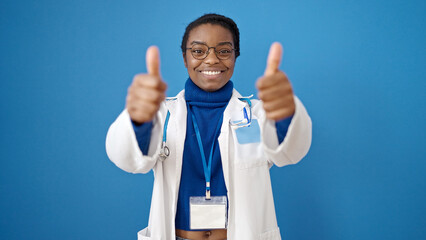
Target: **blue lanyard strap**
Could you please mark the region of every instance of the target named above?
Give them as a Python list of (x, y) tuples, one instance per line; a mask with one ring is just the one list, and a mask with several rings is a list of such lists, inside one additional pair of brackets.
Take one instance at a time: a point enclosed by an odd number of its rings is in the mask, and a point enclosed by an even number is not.
[(210, 199), (210, 192), (211, 170), (211, 166), (213, 154), (214, 146), (216, 141), (216, 137), (221, 127), (223, 119), (223, 115), (221, 115), (221, 117), (218, 123), (216, 128), (212, 146), (210, 152), (208, 163), (206, 163), (206, 160), (203, 145), (201, 139), (200, 133), (197, 122), (195, 118), (195, 116), (190, 107), (189, 103), (187, 103), (187, 108), (188, 110), (191, 114), (193, 124), (196, 134), (197, 140), (201, 155), (204, 171), (204, 173), (206, 181), (206, 199)]

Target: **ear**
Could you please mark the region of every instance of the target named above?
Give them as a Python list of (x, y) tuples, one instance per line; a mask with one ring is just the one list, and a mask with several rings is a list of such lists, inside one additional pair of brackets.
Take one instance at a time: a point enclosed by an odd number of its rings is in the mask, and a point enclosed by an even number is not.
[(186, 68), (188, 68), (187, 64), (186, 55), (185, 53), (182, 53), (184, 64)]

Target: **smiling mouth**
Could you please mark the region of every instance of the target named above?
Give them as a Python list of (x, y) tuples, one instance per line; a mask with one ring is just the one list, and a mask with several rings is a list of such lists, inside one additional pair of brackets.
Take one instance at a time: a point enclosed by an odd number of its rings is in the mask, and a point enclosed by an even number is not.
[(212, 76), (217, 75), (223, 72), (224, 71), (199, 71), (202, 73), (206, 75)]

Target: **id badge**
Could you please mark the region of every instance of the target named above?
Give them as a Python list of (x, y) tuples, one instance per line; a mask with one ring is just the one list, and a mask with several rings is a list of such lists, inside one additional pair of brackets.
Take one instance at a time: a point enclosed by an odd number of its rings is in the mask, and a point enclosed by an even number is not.
[(206, 196), (201, 196), (199, 197), (190, 197), (190, 230), (215, 229), (226, 229), (227, 225), (227, 196), (212, 196), (210, 200), (206, 200)]

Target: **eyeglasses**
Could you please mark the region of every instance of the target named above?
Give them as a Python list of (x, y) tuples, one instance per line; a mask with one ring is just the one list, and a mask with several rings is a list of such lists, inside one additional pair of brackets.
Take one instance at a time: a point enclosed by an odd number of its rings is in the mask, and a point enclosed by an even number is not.
[(210, 51), (211, 48), (213, 48), (217, 58), (221, 60), (225, 60), (231, 57), (232, 53), (235, 49), (234, 50), (231, 46), (225, 45), (219, 45), (215, 47), (211, 47), (210, 47), (205, 44), (197, 43), (198, 44), (194, 44), (191, 48), (186, 48), (186, 50), (191, 50), (191, 53), (194, 58), (198, 60), (203, 60), (209, 55)]

